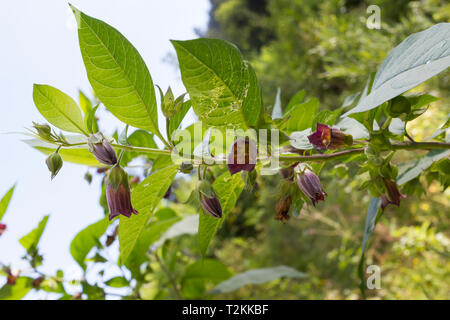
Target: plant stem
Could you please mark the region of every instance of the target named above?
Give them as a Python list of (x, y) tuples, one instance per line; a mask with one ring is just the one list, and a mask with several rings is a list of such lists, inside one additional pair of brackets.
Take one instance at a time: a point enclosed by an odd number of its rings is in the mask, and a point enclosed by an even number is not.
[[(301, 162), (310, 161), (321, 161), (334, 160), (356, 154), (360, 154), (364, 152), (364, 148), (354, 148), (356, 149), (351, 149), (328, 154), (300, 155), (280, 155), (278, 160), (283, 161)], [(382, 151), (393, 150), (419, 150), (450, 149), (450, 143), (436, 142), (406, 142), (402, 143), (394, 144), (388, 148), (387, 148)], [(127, 151), (133, 151), (150, 154), (159, 155), (171, 155), (171, 150), (163, 150), (151, 148), (130, 146), (116, 144), (112, 144), (113, 147)], [(84, 144), (76, 143), (78, 144), (71, 144), (65, 146), (79, 146)], [(187, 161), (191, 161), (195, 159), (186, 158)]]
[[(346, 150), (329, 154), (318, 154), (307, 156), (280, 156), (279, 159), (281, 161), (291, 161), (295, 162), (314, 161), (321, 161), (334, 160), (345, 157), (355, 154), (360, 154), (364, 152), (364, 148), (358, 148), (354, 149)], [(392, 144), (391, 148), (387, 148), (382, 151), (393, 150), (421, 150), (444, 149), (450, 149), (450, 143), (430, 142), (422, 142), (410, 143), (406, 143)]]

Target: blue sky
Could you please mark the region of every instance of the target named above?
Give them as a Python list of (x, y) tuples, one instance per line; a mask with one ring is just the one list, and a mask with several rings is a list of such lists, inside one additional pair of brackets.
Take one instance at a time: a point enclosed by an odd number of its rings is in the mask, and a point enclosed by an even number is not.
[[(22, 131), (31, 127), (32, 121), (46, 122), (33, 105), (32, 94), (33, 83), (48, 84), (54, 86), (78, 100), (78, 89), (90, 94), (90, 89), (79, 49), (74, 19), (66, 2), (58, 0), (18, 0), (3, 2), (0, 12), (0, 37), (1, 41), (0, 60), (0, 106), (1, 110), (0, 123), (0, 195), (2, 195), (16, 182), (17, 186), (9, 208), (3, 220), (9, 228), (0, 239), (0, 262), (21, 268), (20, 258), (26, 253), (17, 240), (36, 226), (45, 214), (51, 215), (40, 244), (40, 249), (45, 259), (44, 271), (51, 272), (61, 268), (71, 273), (77, 269), (75, 261), (71, 258), (69, 250), (70, 242), (77, 232), (103, 216), (102, 210), (98, 204), (100, 179), (96, 178), (90, 186), (83, 179), (87, 167), (65, 163), (57, 177), (52, 182), (44, 162), (46, 157), (21, 142), (22, 136), (2, 133)], [(72, 4), (87, 14), (107, 22), (125, 35), (138, 50), (147, 64), (154, 82), (164, 89), (170, 84), (175, 94), (182, 94), (184, 90), (179, 73), (174, 66), (164, 61), (168, 53), (175, 54), (168, 39), (186, 39), (197, 38), (193, 28), (205, 29), (208, 21), (209, 0), (186, 1), (180, 0), (157, 1), (137, 0), (118, 1), (110, 0), (72, 0)], [(102, 127), (112, 131), (119, 123), (107, 115), (100, 113)]]

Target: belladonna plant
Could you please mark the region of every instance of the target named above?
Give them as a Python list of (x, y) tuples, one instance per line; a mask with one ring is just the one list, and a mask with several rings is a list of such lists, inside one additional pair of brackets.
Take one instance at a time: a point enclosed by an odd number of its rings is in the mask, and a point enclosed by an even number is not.
[(128, 179), (128, 175), (123, 168), (116, 164), (110, 171), (106, 179), (106, 196), (109, 209), (109, 219), (111, 220), (120, 214), (125, 216), (129, 218), (133, 214), (139, 214), (133, 207), (131, 203), (131, 199), (130, 188)]
[[(129, 218), (119, 225), (119, 241), (125, 262), (157, 208), (173, 201), (171, 197), (163, 198), (179, 171), (187, 174), (198, 172), (199, 184), (195, 190), (200, 206), (207, 214), (199, 219), (199, 237), (205, 252), (211, 239), (233, 208), (243, 189), (251, 190), (252, 185), (264, 180), (266, 174), (280, 172), (283, 182), (298, 187), (297, 192), (282, 195), (274, 209), (278, 220), (287, 221), (289, 208), (300, 204), (303, 198), (315, 206), (327, 196), (318, 176), (322, 164), (332, 165), (353, 164), (360, 170), (345, 173), (345, 178), (362, 180), (361, 189), (367, 189), (372, 197), (369, 217), (377, 216), (380, 208), (390, 203), (398, 205), (404, 196), (399, 190), (411, 181), (431, 172), (437, 181), (448, 181), (449, 173), (440, 164), (449, 157), (450, 144), (446, 139), (448, 121), (441, 126), (436, 133), (425, 141), (416, 141), (406, 131), (408, 122), (420, 116), (436, 98), (428, 94), (411, 95), (407, 91), (448, 67), (450, 61), (438, 58), (447, 53), (443, 43), (450, 32), (450, 24), (438, 24), (407, 39), (389, 55), (363, 93), (357, 95), (353, 105), (319, 112), (314, 100), (298, 101), (298, 96), (272, 119), (261, 98), (261, 90), (255, 72), (234, 45), (219, 39), (200, 39), (172, 42), (177, 54), (182, 80), (188, 95), (175, 99), (171, 90), (161, 94), (166, 133), (160, 131), (154, 84), (142, 57), (127, 39), (116, 29), (73, 8), (79, 24), (78, 33), (81, 53), (92, 88), (102, 107), (107, 109), (128, 128), (138, 128), (131, 135), (125, 130), (110, 137), (98, 132), (96, 108), (83, 106), (83, 112), (73, 99), (59, 90), (47, 85), (34, 85), (33, 98), (37, 108), (50, 124), (34, 124), (32, 146), (50, 155), (47, 165), (54, 176), (61, 168), (58, 158), (95, 167), (106, 174), (106, 194), (110, 219), (122, 215)], [(181, 130), (180, 125), (191, 107), (204, 128), (219, 128), (223, 134), (229, 129), (264, 131), (267, 135), (254, 141), (239, 133), (232, 148), (214, 156), (190, 152), (179, 154), (181, 143), (175, 138), (196, 130), (191, 127)], [(130, 190), (127, 171), (130, 163), (136, 157), (144, 158), (142, 180)], [(400, 151), (411, 152), (418, 160), (398, 171), (396, 161), (386, 160), (385, 154)], [(203, 130), (184, 144), (195, 147), (200, 142), (209, 146), (213, 141), (204, 141)], [(405, 73), (426, 67), (427, 72), (413, 72), (414, 79), (404, 82)], [(365, 238), (370, 236), (375, 225), (365, 225)], [(405, 52), (417, 59), (404, 59)], [(424, 154), (413, 154), (417, 150), (428, 151)], [(292, 172), (295, 163), (302, 167)], [(296, 219), (290, 219), (288, 223), (297, 223)], [(379, 220), (367, 219), (368, 224)], [(388, 93), (381, 88), (390, 88)], [(171, 190), (176, 192), (176, 183)]]

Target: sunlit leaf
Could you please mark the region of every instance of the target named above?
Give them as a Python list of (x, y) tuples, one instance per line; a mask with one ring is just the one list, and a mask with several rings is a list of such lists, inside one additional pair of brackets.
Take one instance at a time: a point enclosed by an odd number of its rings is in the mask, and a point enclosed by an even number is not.
[(10, 188), (2, 198), (0, 201), (0, 222), (3, 217), (8, 207), (12, 196), (15, 188), (15, 186), (14, 186)]
[(261, 94), (254, 70), (243, 58), (238, 49), (233, 45), (223, 40), (202, 38), (188, 41), (172, 41), (177, 53), (183, 82), (189, 94), (195, 112), (204, 123), (209, 126), (226, 127), (247, 127), (254, 126), (258, 123), (260, 114), (262, 109)]
[(290, 109), (289, 113), (286, 113), (285, 116), (289, 115), (289, 119), (286, 125), (286, 130), (291, 131), (289, 132), (296, 131), (301, 131), (311, 127), (318, 111), (319, 101), (314, 98), (302, 103), (294, 106)]
[(39, 223), (38, 226), (29, 233), (21, 238), (19, 241), (21, 245), (25, 248), (27, 252), (37, 249), (38, 244), (46, 226), (49, 216), (50, 215), (46, 215)]
[(0, 300), (19, 300), (23, 298), (32, 288), (32, 281), (34, 280), (28, 277), (19, 277), (14, 285), (6, 284), (0, 289)]
[(122, 263), (126, 262), (137, 241), (157, 206), (170, 186), (178, 170), (178, 166), (173, 165), (157, 171), (145, 179), (138, 185), (135, 188), (132, 193), (132, 200), (133, 206), (139, 213), (128, 218), (121, 215), (120, 217), (119, 232), (119, 237), (121, 261)]
[(75, 236), (70, 245), (70, 251), (72, 256), (77, 263), (84, 269), (86, 268), (85, 260), (87, 256), (93, 247), (100, 243), (99, 240), (101, 236), (105, 233), (109, 223), (107, 217), (101, 220), (90, 225), (81, 231)]
[(102, 21), (91, 17), (71, 6), (78, 23), (78, 33), (81, 52), (89, 80), (97, 96), (103, 103), (118, 119), (132, 126), (153, 132), (159, 135), (155, 93), (152, 79), (143, 59), (133, 45), (116, 29)]
[(39, 111), (46, 119), (50, 123), (62, 130), (78, 133), (86, 134), (82, 114), (80, 109), (74, 100), (68, 95), (57, 89), (47, 85), (34, 84), (33, 89), (33, 99), (36, 106)]

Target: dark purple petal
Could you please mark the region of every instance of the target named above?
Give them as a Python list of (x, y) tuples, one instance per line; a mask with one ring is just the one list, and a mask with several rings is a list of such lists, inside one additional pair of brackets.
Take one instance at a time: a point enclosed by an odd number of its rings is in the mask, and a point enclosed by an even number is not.
[(117, 157), (115, 151), (109, 143), (105, 140), (100, 144), (94, 144), (92, 154), (93, 152), (94, 157), (100, 162), (107, 165), (113, 165), (117, 163)]
[(326, 195), (328, 194), (324, 190), (317, 175), (309, 169), (305, 169), (303, 172), (298, 174), (297, 179), (297, 183), (299, 187), (302, 191), (311, 201), (314, 206), (319, 201), (324, 201)]
[(402, 198), (406, 198), (406, 195), (400, 193), (400, 192), (395, 182), (391, 180), (385, 179), (383, 179), (387, 192), (387, 194), (385, 194), (381, 195), (381, 201), (382, 199), (381, 207), (384, 211), (384, 209), (387, 205), (392, 204), (398, 206), (400, 205), (400, 201)]
[(247, 137), (243, 138), (239, 138), (235, 141), (227, 158), (227, 163), (229, 171), (231, 175), (244, 170), (250, 172), (254, 169), (256, 164), (257, 158), (257, 149), (255, 143)]
[(221, 218), (222, 216), (222, 208), (220, 202), (218, 198), (215, 194), (210, 198), (206, 196), (203, 193), (199, 196), (201, 197), (201, 201), (200, 202), (202, 206), (202, 208), (212, 216), (216, 218)]
[(123, 184), (119, 184), (116, 191), (113, 186), (108, 183), (106, 189), (106, 193), (107, 201), (109, 209), (109, 219), (111, 220), (120, 214), (121, 214), (127, 217), (130, 217), (132, 213), (137, 214), (138, 212), (132, 207), (131, 200), (130, 190)]
[(331, 139), (331, 128), (328, 126), (324, 124), (319, 123), (318, 122), (316, 131), (308, 136), (308, 139), (311, 144), (318, 150), (327, 149), (330, 143)]

